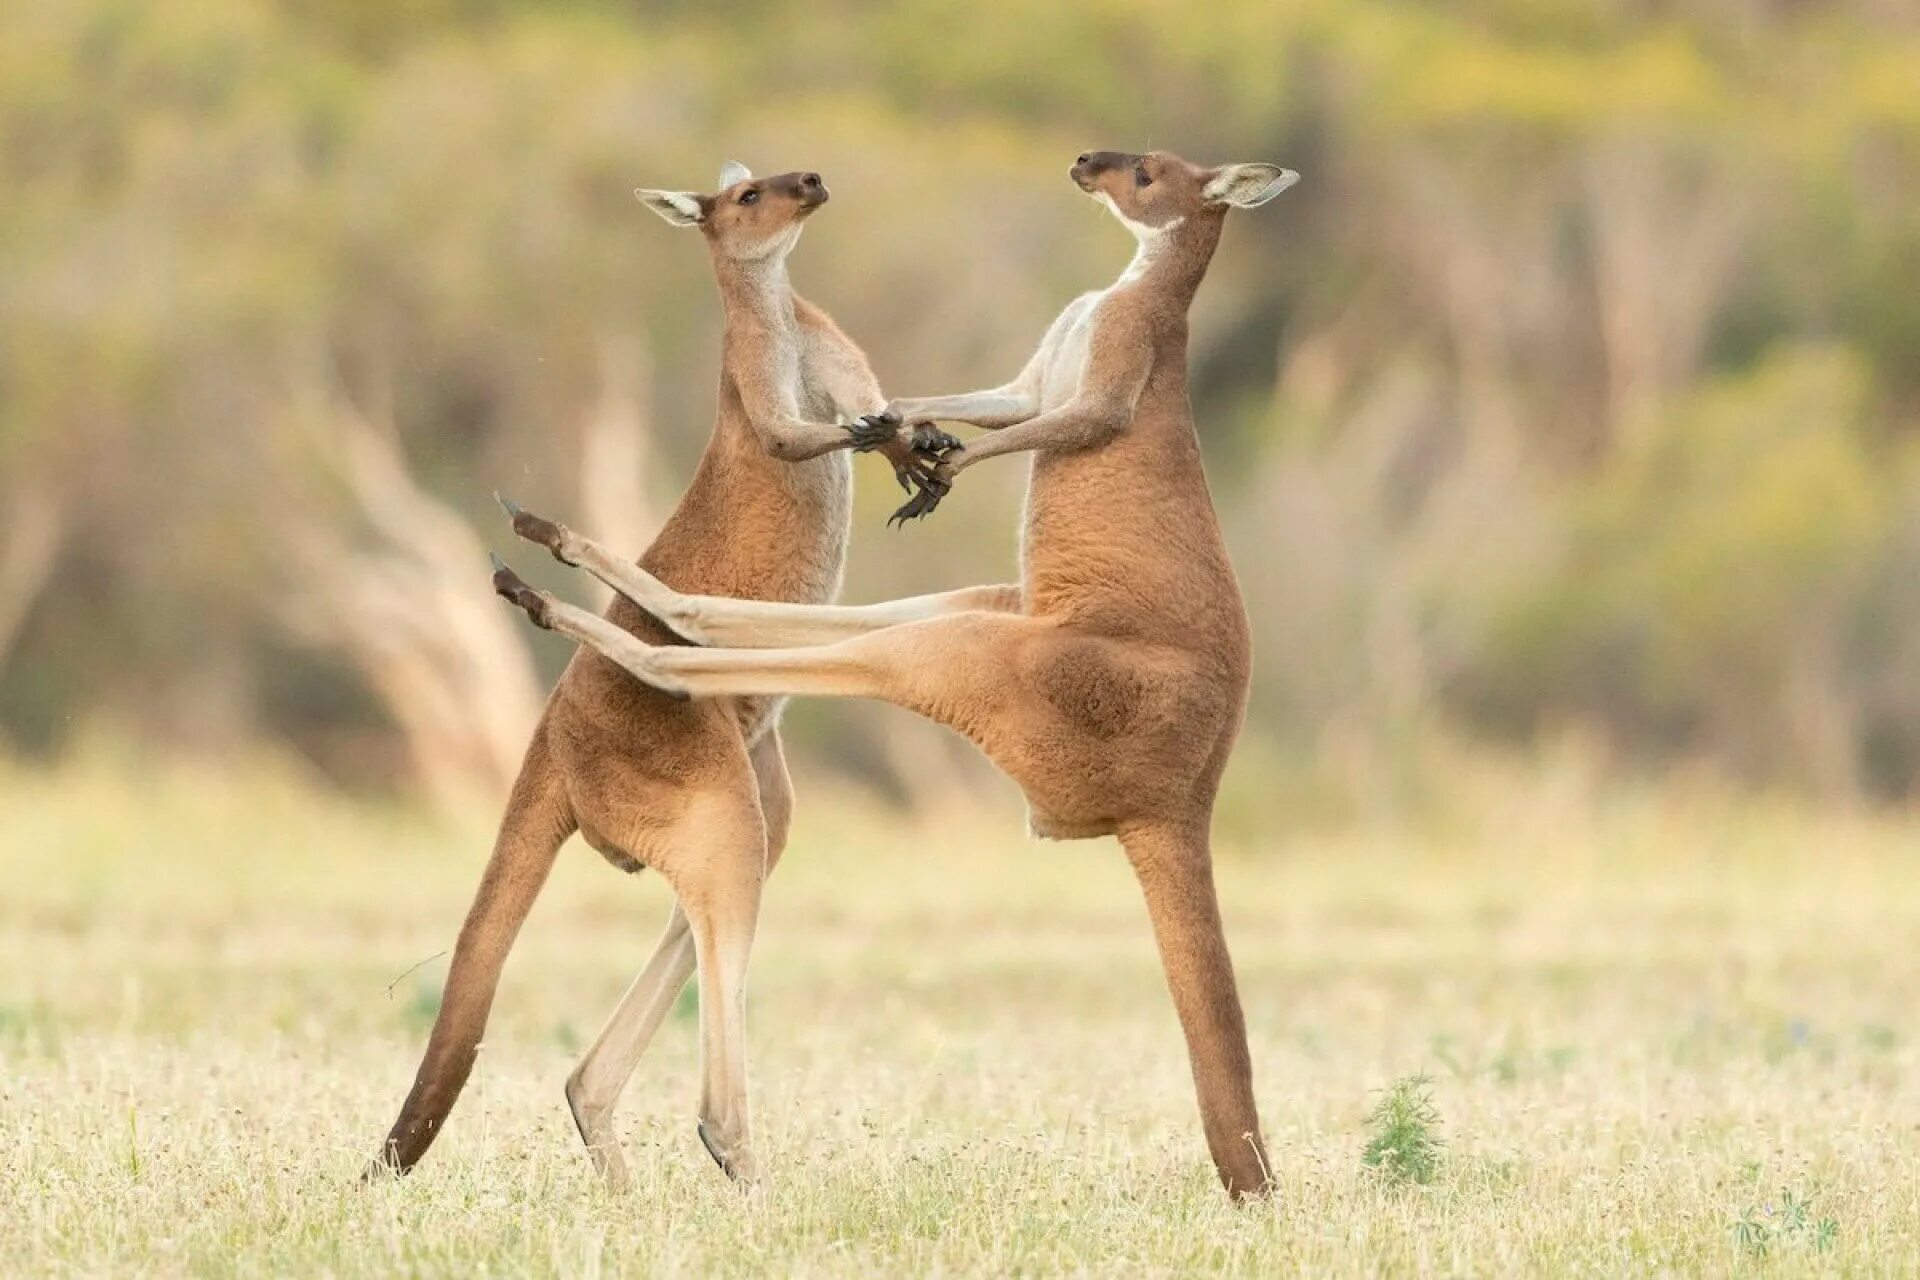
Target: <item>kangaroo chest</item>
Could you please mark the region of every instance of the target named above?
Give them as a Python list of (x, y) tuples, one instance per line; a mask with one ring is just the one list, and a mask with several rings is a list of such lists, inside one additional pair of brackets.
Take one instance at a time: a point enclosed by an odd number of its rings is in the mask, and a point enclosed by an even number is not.
[(1046, 412), (1067, 404), (1079, 393), (1088, 362), (1099, 308), (1106, 296), (1103, 291), (1084, 295), (1063, 311), (1043, 341), (1039, 389), (1040, 411)]

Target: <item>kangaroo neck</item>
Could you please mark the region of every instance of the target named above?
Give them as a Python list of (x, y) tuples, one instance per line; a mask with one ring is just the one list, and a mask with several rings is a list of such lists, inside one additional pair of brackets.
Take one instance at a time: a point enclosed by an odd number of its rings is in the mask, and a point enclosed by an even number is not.
[(784, 254), (771, 254), (763, 258), (747, 260), (724, 257), (716, 253), (713, 260), (716, 278), (727, 323), (731, 326), (748, 325), (789, 333), (797, 327), (793, 292)]
[(1184, 218), (1165, 228), (1145, 228), (1129, 223), (1137, 238), (1136, 254), (1113, 287), (1135, 289), (1173, 303), (1183, 315), (1191, 303), (1217, 249), (1224, 221), (1221, 211), (1208, 209)]

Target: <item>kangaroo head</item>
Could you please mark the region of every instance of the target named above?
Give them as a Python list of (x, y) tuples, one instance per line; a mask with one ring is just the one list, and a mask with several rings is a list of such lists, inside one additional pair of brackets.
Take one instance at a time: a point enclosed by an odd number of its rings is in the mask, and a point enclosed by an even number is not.
[(1298, 173), (1265, 163), (1230, 164), (1212, 168), (1197, 166), (1167, 151), (1138, 154), (1098, 150), (1080, 155), (1069, 171), (1073, 181), (1086, 193), (1106, 204), (1135, 234), (1166, 230), (1197, 214), (1233, 206), (1251, 208), (1267, 202), (1298, 181)]
[(793, 172), (757, 179), (739, 162), (727, 162), (720, 175), (718, 192), (710, 195), (679, 191), (636, 189), (638, 199), (674, 226), (699, 226), (717, 255), (746, 262), (786, 254), (797, 240), (805, 219), (829, 199), (828, 189), (817, 172)]

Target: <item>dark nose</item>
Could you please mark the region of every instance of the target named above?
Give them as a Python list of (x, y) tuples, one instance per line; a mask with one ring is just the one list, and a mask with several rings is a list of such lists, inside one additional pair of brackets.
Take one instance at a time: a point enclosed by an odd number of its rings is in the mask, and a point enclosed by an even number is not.
[(1076, 164), (1079, 166), (1084, 166), (1088, 164), (1092, 158), (1090, 153), (1082, 153), (1077, 158)]
[(803, 188), (810, 189), (818, 189), (822, 184), (822, 180), (818, 172), (808, 172), (801, 175), (800, 183)]

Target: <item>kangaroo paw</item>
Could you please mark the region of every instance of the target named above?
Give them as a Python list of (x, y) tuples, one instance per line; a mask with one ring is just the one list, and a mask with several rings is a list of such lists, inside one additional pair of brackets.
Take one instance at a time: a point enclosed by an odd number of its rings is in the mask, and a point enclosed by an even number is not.
[(951, 488), (951, 484), (934, 475), (922, 478), (920, 490), (889, 517), (888, 526), (902, 525), (909, 521), (923, 518), (933, 511)]
[(896, 438), (900, 422), (898, 418), (882, 413), (863, 415), (854, 422), (841, 425), (852, 440), (852, 448), (857, 452), (867, 452), (885, 445)]
[(964, 451), (965, 446), (958, 438), (939, 428), (931, 422), (922, 422), (914, 424), (911, 437), (911, 447), (914, 452), (936, 462), (942, 459), (947, 453)]

